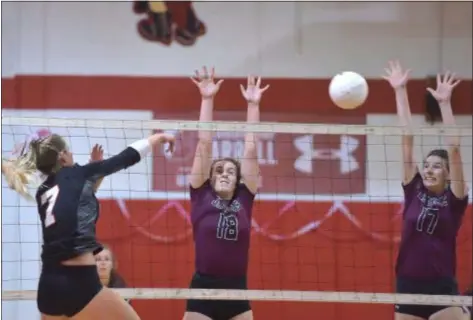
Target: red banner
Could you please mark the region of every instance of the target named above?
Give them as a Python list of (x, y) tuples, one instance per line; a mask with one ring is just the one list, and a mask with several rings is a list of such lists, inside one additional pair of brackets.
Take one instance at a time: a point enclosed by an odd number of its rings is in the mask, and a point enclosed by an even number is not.
[[(284, 134), (275, 132), (259, 134), (259, 141), (257, 145), (258, 156), (261, 172), (260, 194), (274, 195), (275, 201), (280, 194), (302, 195), (329, 195), (365, 193), (365, 177), (366, 141), (365, 136)], [(188, 187), (188, 180), (197, 143), (197, 131), (177, 131), (170, 132), (176, 135), (177, 143), (174, 155), (166, 155), (163, 149), (154, 156), (154, 173), (153, 187), (155, 191), (169, 192), (174, 191), (186, 191)], [(364, 124), (366, 117), (321, 117), (314, 114), (299, 114), (295, 113), (281, 114), (266, 113), (262, 115), (263, 121), (278, 122), (309, 123), (323, 122), (328, 125), (331, 123)], [(216, 132), (213, 144), (213, 158), (229, 157), (242, 158), (244, 147), (244, 133), (228, 132)], [(216, 112), (215, 119), (229, 121), (244, 121), (247, 112)], [(191, 114), (183, 118), (182, 114), (166, 114), (160, 113), (154, 117), (160, 119), (198, 120), (198, 114)]]

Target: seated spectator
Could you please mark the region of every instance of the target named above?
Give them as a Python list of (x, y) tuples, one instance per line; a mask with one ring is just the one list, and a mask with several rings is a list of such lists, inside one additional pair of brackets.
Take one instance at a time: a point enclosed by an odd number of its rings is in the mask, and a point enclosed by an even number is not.
[(103, 250), (95, 256), (98, 273), (101, 281), (104, 286), (111, 288), (125, 288), (127, 287), (126, 283), (121, 275), (117, 272), (116, 267), (116, 262), (114, 258), (113, 253), (108, 246), (104, 246)]

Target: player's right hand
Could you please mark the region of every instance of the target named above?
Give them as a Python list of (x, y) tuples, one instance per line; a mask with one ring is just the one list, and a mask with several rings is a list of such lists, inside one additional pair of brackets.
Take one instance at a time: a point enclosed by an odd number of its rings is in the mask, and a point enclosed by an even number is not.
[(385, 69), (386, 75), (382, 77), (389, 82), (393, 89), (397, 89), (400, 88), (405, 87), (409, 79), (409, 75), (411, 71), (411, 70), (407, 69), (407, 70), (403, 69), (399, 61), (389, 61), (389, 67)]
[(200, 72), (197, 69), (195, 72), (195, 76), (191, 78), (191, 79), (198, 88), (203, 99), (210, 99), (214, 97), (219, 90), (221, 85), (224, 81), (222, 79), (215, 83), (214, 78), (215, 71), (213, 67), (211, 69), (209, 74), (207, 67), (204, 66)]
[(166, 145), (165, 146), (165, 151), (171, 153), (175, 152), (174, 151), (175, 143), (175, 136), (170, 134), (164, 133), (159, 133), (155, 135), (157, 135), (157, 139), (158, 143)]

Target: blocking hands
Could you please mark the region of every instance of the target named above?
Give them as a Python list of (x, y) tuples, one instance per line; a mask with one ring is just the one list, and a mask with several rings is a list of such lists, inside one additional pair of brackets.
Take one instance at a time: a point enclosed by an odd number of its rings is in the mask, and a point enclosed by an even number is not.
[(450, 101), (453, 89), (462, 81), (455, 78), (455, 74), (447, 71), (443, 76), (439, 74), (437, 76), (437, 82), (436, 89), (430, 88), (426, 88), (431, 94), (439, 103), (440, 105), (443, 103), (449, 103)]
[(190, 78), (193, 82), (198, 88), (203, 99), (212, 99), (216, 94), (219, 91), (220, 87), (224, 80), (222, 79), (215, 83), (215, 70), (212, 66), (210, 73), (205, 65), (200, 72), (197, 69), (195, 72), (195, 76)]
[[(222, 79), (216, 82), (215, 81), (215, 69), (212, 67), (209, 72), (207, 67), (204, 66), (200, 71), (196, 70), (194, 77), (191, 77), (191, 79), (198, 89), (203, 99), (212, 99), (218, 92), (224, 80)], [(262, 94), (269, 88), (269, 84), (261, 88), (261, 77), (256, 78), (253, 76), (248, 76), (247, 80), (247, 84), (246, 88), (242, 85), (240, 85), (240, 88), (242, 95), (248, 103), (254, 105), (258, 105), (262, 97)]]
[(389, 66), (385, 69), (386, 75), (383, 76), (383, 79), (387, 80), (394, 90), (405, 87), (409, 79), (409, 75), (411, 71), (410, 69), (403, 69), (399, 61), (389, 61)]
[(261, 77), (258, 77), (256, 80), (254, 76), (248, 76), (247, 81), (247, 85), (246, 90), (243, 85), (240, 85), (240, 89), (243, 96), (246, 100), (247, 100), (248, 104), (255, 105), (259, 105), (259, 103), (262, 97), (262, 95), (269, 87), (269, 85), (267, 85), (262, 88), (261, 85)]

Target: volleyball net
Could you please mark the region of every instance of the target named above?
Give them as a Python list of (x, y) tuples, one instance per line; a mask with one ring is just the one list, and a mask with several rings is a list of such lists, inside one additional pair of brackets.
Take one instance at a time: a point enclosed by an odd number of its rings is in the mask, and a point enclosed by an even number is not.
[[(307, 319), (309, 314), (324, 313), (326, 319), (345, 318), (358, 319), (350, 305), (356, 305), (360, 319), (391, 317), (394, 304), (445, 305), (472, 305), (472, 297), (460, 296), (407, 295), (394, 294), (394, 268), (400, 236), (402, 204), (401, 171), (401, 137), (406, 131), (397, 126), (332, 124), (209, 122), (162, 120), (63, 119), (30, 117), (2, 117), (2, 156), (8, 157), (18, 151), (29, 139), (51, 133), (60, 134), (66, 139), (77, 163), (88, 163), (90, 151), (95, 144), (103, 145), (106, 157), (116, 154), (132, 142), (158, 130), (176, 135), (176, 149), (172, 155), (159, 148), (135, 166), (106, 178), (97, 194), (101, 204), (101, 213), (97, 228), (98, 238), (112, 248), (117, 264), (117, 270), (128, 284), (128, 288), (117, 290), (124, 297), (131, 300), (144, 320), (159, 310), (164, 320), (182, 317), (185, 299), (251, 300), (258, 319)], [(197, 130), (214, 130), (213, 153), (214, 158), (232, 157), (242, 159), (245, 132), (258, 133), (257, 151), (261, 172), (260, 187), (253, 210), (252, 233), (248, 279), (249, 290), (187, 289), (194, 269), (194, 255), (190, 214), (188, 179), (197, 141)], [(40, 269), (41, 230), (35, 204), (19, 198), (2, 180), (2, 301), (34, 300)], [(429, 150), (445, 146), (445, 136), (460, 136), (465, 175), (470, 186), (472, 174), (472, 123), (452, 128), (438, 126), (414, 127), (415, 155), (419, 165)], [(458, 276), (461, 289), (471, 284), (472, 238), (472, 217), (470, 204), (457, 240)]]

